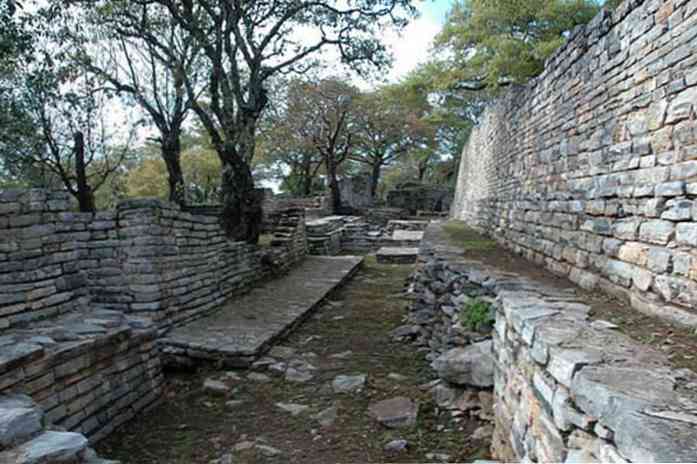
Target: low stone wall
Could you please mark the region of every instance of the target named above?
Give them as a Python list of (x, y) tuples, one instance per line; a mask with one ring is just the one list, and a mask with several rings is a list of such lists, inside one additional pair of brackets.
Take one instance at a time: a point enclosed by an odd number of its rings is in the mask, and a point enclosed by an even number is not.
[(329, 198), (325, 195), (321, 195), (309, 197), (290, 197), (266, 195), (263, 205), (264, 213), (265, 217), (281, 210), (290, 209), (304, 209), (306, 217), (311, 218), (319, 218), (332, 214)]
[(407, 209), (413, 215), (419, 211), (442, 212), (449, 211), (453, 200), (454, 190), (450, 187), (439, 185), (432, 185), (416, 183), (407, 183), (396, 188), (387, 193), (386, 202), (388, 207)]
[(696, 426), (697, 422), (697, 375), (691, 371), (673, 369), (665, 355), (618, 332), (612, 324), (588, 319), (590, 307), (582, 302), (573, 287), (560, 285), (555, 287), (464, 260), (461, 251), (447, 242), (438, 223), (428, 227), (420, 252), (419, 263), (412, 285), (415, 301), (409, 316), (410, 325), (400, 328), (400, 336), (413, 338), (428, 350), (428, 355), (441, 376), (454, 375), (472, 385), (480, 376), (485, 355), (471, 348), (486, 343), (461, 331), (456, 316), (465, 300), (472, 297), (488, 299), (494, 298), (495, 320), (492, 345), (494, 397), (492, 414), (495, 421), (492, 449), (495, 458), (507, 462), (694, 462), (697, 458)]
[(298, 224), (299, 213), (279, 211), (274, 214), (276, 225), (272, 231), (278, 246), (264, 250), (245, 243), (228, 241), (215, 216), (193, 214), (181, 211), (178, 206), (156, 199), (125, 200), (115, 210), (93, 214), (73, 213), (74, 206), (66, 194), (39, 190), (1, 192), (0, 195), (0, 287), (0, 331), (84, 308), (90, 303), (106, 308), (144, 315), (156, 321), (161, 329), (189, 320), (209, 312), (233, 294), (247, 288), (255, 281), (281, 269), (286, 269), (304, 256), (304, 220)]
[(66, 194), (40, 190), (0, 191), (0, 378), (0, 394), (27, 394), (42, 408), (49, 423), (85, 435), (95, 441), (156, 402), (161, 396), (163, 380), (156, 338), (171, 327), (209, 313), (234, 294), (267, 277), (285, 272), (307, 255), (304, 209), (275, 211), (272, 246), (264, 248), (227, 240), (215, 216), (191, 214), (161, 200), (141, 199), (122, 201), (116, 210), (91, 214), (73, 212), (76, 206)]
[(122, 312), (106, 310), (75, 311), (57, 318), (33, 323), (31, 329), (11, 331), (0, 337), (0, 394), (24, 394), (30, 396), (42, 409), (48, 423), (88, 436), (93, 441), (98, 441), (120, 425), (157, 402), (161, 396), (163, 380), (158, 351), (155, 347), (156, 327), (148, 320), (124, 316)]

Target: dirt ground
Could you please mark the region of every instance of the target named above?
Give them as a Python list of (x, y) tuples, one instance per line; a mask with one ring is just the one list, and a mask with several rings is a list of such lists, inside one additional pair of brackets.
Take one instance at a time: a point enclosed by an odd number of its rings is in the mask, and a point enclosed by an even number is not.
[[(203, 391), (202, 384), (208, 376), (222, 374), (205, 368), (197, 372), (168, 374), (165, 399), (159, 407), (121, 428), (98, 446), (100, 455), (129, 464), (190, 464), (207, 463), (227, 454), (232, 458), (224, 463), (294, 462), (312, 464), (344, 462), (434, 462), (430, 453), (448, 454), (451, 462), (464, 462), (487, 457), (489, 443), (471, 442), (470, 433), (482, 424), (470, 417), (453, 418), (449, 412), (438, 410), (428, 392), (419, 387), (435, 378), (423, 355), (413, 347), (392, 341), (388, 333), (403, 322), (407, 303), (402, 293), (412, 267), (379, 265), (369, 256), (360, 270), (345, 286), (334, 293), (326, 303), (281, 344), (295, 349), (318, 368), (313, 379), (303, 384), (290, 382), (266, 372), (272, 379), (269, 383), (256, 383), (245, 378), (247, 371), (236, 371), (243, 378), (230, 394), (216, 395)], [(371, 402), (403, 395), (418, 401), (420, 408), (416, 426), (406, 429), (387, 429), (368, 416), (367, 409)], [(367, 384), (361, 393), (335, 394), (330, 383), (338, 374), (367, 374)], [(255, 448), (232, 452), (233, 446), (245, 441), (255, 441), (280, 450), (282, 454), (270, 458)], [(323, 428), (311, 416), (333, 405), (337, 407), (338, 415), (334, 425)], [(275, 406), (279, 402), (309, 405), (308, 410), (294, 417)], [(406, 451), (394, 454), (384, 451), (384, 444), (399, 438), (407, 440), (410, 445)], [(336, 359), (329, 356), (351, 350), (351, 356), (345, 359)], [(397, 380), (387, 377), (392, 373), (403, 375), (403, 379)], [(225, 403), (237, 399), (243, 403), (233, 407)]]
[[(673, 366), (677, 368), (686, 368), (697, 372), (697, 333), (693, 330), (673, 325), (658, 318), (645, 315), (632, 308), (629, 304), (619, 300), (600, 291), (589, 291), (576, 287), (581, 299), (592, 307), (590, 315), (594, 319), (606, 320), (619, 326), (618, 330), (640, 343), (647, 344), (666, 353)], [(567, 287), (573, 284), (566, 279), (556, 276), (550, 272), (497, 245), (494, 241), (468, 228), (462, 221), (451, 221), (444, 226), (445, 232), (449, 235), (451, 243), (462, 247), (464, 256), (504, 270), (522, 275), (554, 285), (562, 285)]]

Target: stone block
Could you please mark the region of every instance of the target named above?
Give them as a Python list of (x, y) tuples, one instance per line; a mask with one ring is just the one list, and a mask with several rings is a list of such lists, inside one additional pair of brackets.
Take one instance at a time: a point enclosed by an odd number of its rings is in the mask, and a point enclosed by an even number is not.
[(650, 220), (643, 223), (640, 228), (639, 235), (640, 240), (646, 242), (666, 245), (671, 239), (672, 241), (675, 231), (675, 226), (671, 221), (655, 220)]

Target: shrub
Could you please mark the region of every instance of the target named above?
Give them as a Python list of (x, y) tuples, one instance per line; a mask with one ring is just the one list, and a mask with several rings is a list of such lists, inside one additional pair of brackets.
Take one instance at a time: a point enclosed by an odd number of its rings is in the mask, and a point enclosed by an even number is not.
[(491, 306), (488, 302), (478, 299), (476, 299), (465, 304), (460, 312), (459, 317), (461, 324), (470, 330), (479, 331), (494, 323)]

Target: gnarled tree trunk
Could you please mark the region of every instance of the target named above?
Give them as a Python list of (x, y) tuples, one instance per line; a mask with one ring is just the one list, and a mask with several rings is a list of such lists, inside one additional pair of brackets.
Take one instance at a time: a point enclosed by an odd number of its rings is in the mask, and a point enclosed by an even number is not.
[(183, 206), (186, 202), (186, 194), (183, 174), (181, 166), (181, 143), (178, 135), (170, 134), (163, 138), (161, 145), (161, 154), (166, 166), (168, 173), (169, 195), (169, 201)]
[(222, 162), (222, 170), (221, 189), (223, 208), (221, 220), (228, 238), (253, 244), (258, 243), (263, 218), (262, 213), (263, 191), (256, 189), (250, 166), (254, 153), (254, 139), (256, 119), (249, 117), (242, 124), (243, 129), (239, 134), (236, 147), (233, 143), (226, 143), (219, 154)]
[(76, 176), (77, 190), (76, 195), (79, 205), (80, 212), (95, 212), (96, 209), (92, 190), (88, 183), (86, 174), (84, 136), (81, 131), (73, 133)]
[(381, 162), (377, 161), (373, 163), (372, 168), (371, 176), (370, 189), (371, 198), (374, 200), (376, 197), (379, 180), (381, 173)]

